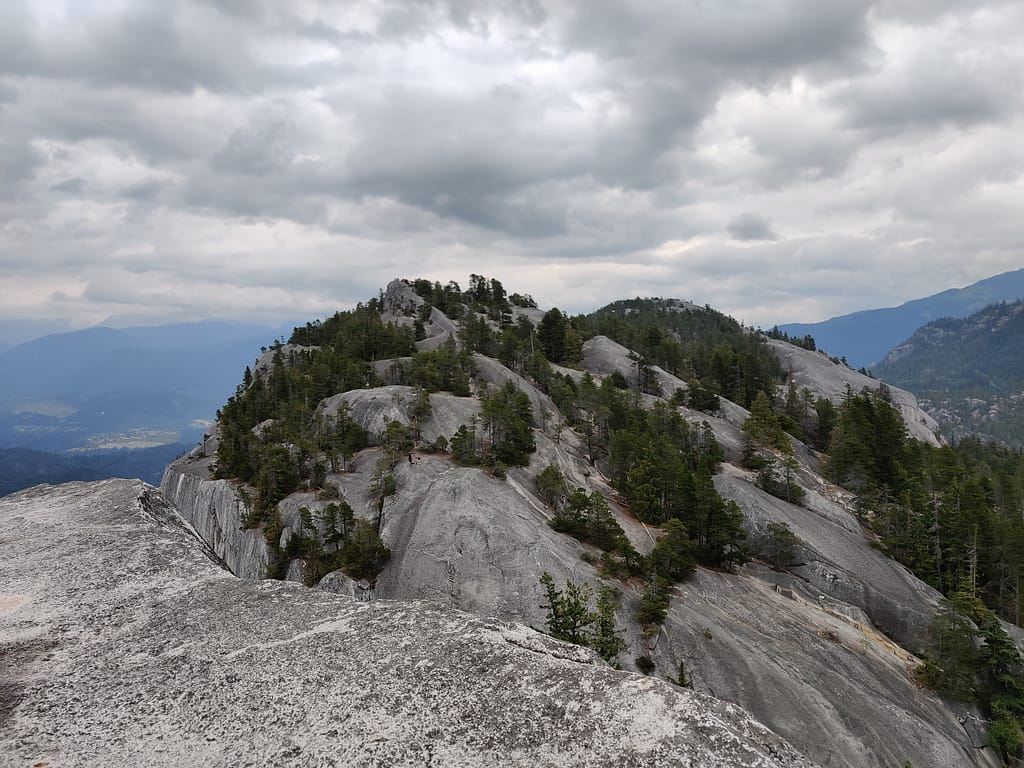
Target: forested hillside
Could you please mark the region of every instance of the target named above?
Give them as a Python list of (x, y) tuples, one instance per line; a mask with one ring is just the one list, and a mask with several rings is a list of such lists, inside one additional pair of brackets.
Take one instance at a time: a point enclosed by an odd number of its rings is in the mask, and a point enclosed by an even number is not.
[[(567, 317), (556, 309), (540, 314), (536, 328), (523, 312), (513, 321), (513, 307), (499, 281), (473, 276), (470, 290), (418, 281), (412, 286), (460, 319), (461, 344), (452, 339), (432, 351), (416, 351), (416, 321), (396, 325), (377, 299), (323, 321), (296, 328), (288, 344), (272, 347), (264, 371), (246, 370), (244, 381), (219, 414), (218, 476), (240, 480), (254, 489), (251, 525), (272, 522), (277, 502), (298, 488), (324, 487), (324, 478), (376, 439), (394, 463), (420, 442), (415, 429), (393, 422), (381, 438), (366, 434), (342, 409), (326, 422), (317, 408), (331, 394), (390, 383), (416, 386), (421, 394), (420, 421), (429, 417), (429, 394), (443, 391), (466, 397), (475, 389), (481, 401), (481, 419), (432, 447), (465, 464), (478, 465), (500, 474), (507, 466), (527, 463), (533, 448), (531, 407), (511, 386), (491, 391), (474, 384), (474, 352), (493, 356), (550, 395), (566, 425), (584, 435), (592, 463), (599, 464), (637, 517), (656, 526), (677, 518), (687, 526), (701, 560), (714, 564), (741, 558), (738, 538), (723, 546), (708, 544), (717, 535), (704, 530), (700, 522), (717, 516), (692, 513), (702, 503), (719, 504), (709, 478), (723, 455), (709, 430), (683, 420), (672, 408), (643, 402), (639, 395), (660, 393), (652, 367), (657, 365), (691, 384), (673, 395), (673, 402), (714, 414), (722, 397), (752, 408), (747, 458), (764, 444), (777, 450), (783, 443), (764, 437), (765, 408), (775, 430), (824, 449), (827, 476), (859, 495), (862, 518), (889, 553), (946, 594), (968, 586), (1005, 617), (1016, 621), (1021, 609), (1020, 574), (1024, 564), (1024, 465), (1018, 452), (966, 440), (956, 447), (932, 448), (907, 438), (905, 424), (882, 392), (850, 392), (838, 409), (781, 386), (785, 375), (761, 337), (713, 310), (653, 299), (619, 301), (587, 316)], [(633, 384), (623, 374), (596, 379), (584, 371), (573, 377), (561, 365), (579, 365), (585, 340), (602, 333), (636, 351)], [(1010, 334), (1024, 315), (1009, 305), (998, 309)], [(388, 466), (381, 466), (381, 493), (386, 493)], [(420, 317), (429, 317), (430, 303), (418, 309)], [(516, 295), (518, 301), (532, 309), (532, 299)], [(375, 361), (394, 361), (385, 372)]]
[[(265, 370), (247, 370), (241, 386), (218, 415), (217, 477), (238, 479), (253, 489), (249, 525), (267, 525), (267, 541), (276, 541), (280, 525), (276, 504), (298, 488), (325, 488), (325, 477), (374, 441), (386, 451), (374, 481), (381, 501), (394, 492), (391, 470), (419, 441), (417, 425), (430, 416), (429, 394), (442, 391), (465, 397), (476, 389), (482, 407), (479, 423), (467, 424), (428, 448), (447, 453), (459, 464), (480, 466), (502, 477), (508, 466), (529, 464), (534, 418), (529, 402), (510, 385), (492, 391), (471, 383), (476, 372), (474, 353), (492, 356), (539, 387), (557, 405), (559, 419), (585, 436), (591, 463), (601, 465), (639, 519), (657, 526), (675, 518), (684, 524), (682, 545), (699, 562), (720, 567), (744, 560), (740, 511), (717, 494), (711, 477), (723, 454), (707, 428), (689, 424), (669, 407), (644, 408), (638, 396), (655, 390), (650, 366), (659, 363), (691, 380), (690, 405), (716, 410), (718, 393), (746, 402), (778, 382), (782, 373), (764, 343), (729, 318), (706, 308), (682, 312), (654, 300), (613, 305), (587, 317), (568, 318), (556, 309), (542, 314), (536, 328), (524, 313), (513, 322), (513, 304), (498, 281), (472, 275), (469, 290), (417, 281), (412, 285), (419, 294), (442, 305), (446, 315), (460, 318), (461, 344), (452, 339), (430, 352), (416, 350), (417, 327), (429, 317), (434, 305), (423, 303), (409, 323), (392, 323), (379, 298), (325, 320), (296, 328), (288, 344), (271, 348)], [(420, 393), (417, 420), (410, 427), (391, 421), (382, 436), (368, 436), (341, 407), (333, 418), (325, 419), (318, 404), (333, 393), (387, 384), (413, 385)], [(636, 345), (639, 386), (631, 387), (622, 374), (599, 380), (558, 372), (551, 364), (579, 364), (583, 342), (599, 331)], [(644, 567), (618, 534), (606, 539), (610, 567), (636, 572)], [(318, 546), (310, 540), (280, 554), (282, 569), (288, 560)], [(580, 520), (568, 525), (584, 538), (599, 537)], [(512, 295), (520, 309), (532, 309), (532, 298)], [(341, 560), (327, 558), (321, 569), (337, 567)], [(573, 490), (567, 487), (555, 493), (559, 500)], [(375, 362), (390, 361), (383, 371)]]
[(819, 346), (835, 356), (843, 357), (855, 368), (874, 367), (893, 349), (923, 325), (942, 318), (964, 318), (994, 303), (1024, 299), (1024, 268), (992, 276), (960, 289), (950, 289), (934, 295), (906, 302), (900, 306), (859, 311), (817, 323), (796, 323), (781, 325), (781, 330), (794, 337), (813, 336)]
[(954, 438), (973, 435), (993, 439), (1017, 447), (1024, 445), (1024, 301), (991, 305), (965, 319), (946, 318), (925, 325), (890, 353), (874, 372), (885, 380), (913, 391), (922, 399), (922, 403)]

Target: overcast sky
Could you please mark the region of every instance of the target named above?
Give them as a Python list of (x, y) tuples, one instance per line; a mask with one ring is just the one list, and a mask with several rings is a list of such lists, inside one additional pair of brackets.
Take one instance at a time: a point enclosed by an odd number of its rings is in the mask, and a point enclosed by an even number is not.
[(272, 320), (318, 317), (370, 297), (395, 275), (465, 282), (471, 271), (500, 278), (508, 289), (532, 293), (541, 304), (579, 312), (633, 294), (675, 296), (716, 307), (752, 324), (818, 320), (857, 309), (891, 305), (1024, 266), (1024, 3), (962, 0), (708, 0), (361, 2), (2, 0), (0, 12), (0, 320), (62, 318), (79, 327), (110, 319), (120, 324), (220, 317)]

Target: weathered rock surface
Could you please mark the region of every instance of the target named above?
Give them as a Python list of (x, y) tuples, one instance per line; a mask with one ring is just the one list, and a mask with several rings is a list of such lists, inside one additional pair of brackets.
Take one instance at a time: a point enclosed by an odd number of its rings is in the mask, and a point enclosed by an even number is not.
[[(335, 418), (342, 400), (350, 406), (349, 416), (367, 432), (372, 440), (384, 432), (389, 421), (396, 421), (408, 427), (413, 421), (408, 411), (418, 395), (416, 388), (399, 385), (392, 385), (378, 388), (353, 390), (327, 398), (318, 406), (321, 417), (328, 419)], [(431, 404), (431, 416), (420, 426), (420, 441), (426, 443), (432, 443), (442, 436), (450, 439), (460, 426), (471, 425), (474, 419), (480, 412), (480, 402), (474, 398), (457, 397), (448, 393), (434, 393), (429, 396)]]
[(588, 652), (525, 629), (421, 603), (361, 602), (283, 582), (248, 582), (236, 579), (205, 557), (201, 545), (157, 494), (137, 481), (106, 481), (34, 489), (0, 500), (0, 536), (4, 549), (0, 628), (6, 664), (0, 671), (0, 764), (7, 766), (403, 766), (793, 766), (811, 765), (782, 740), (731, 705), (651, 679), (609, 669)]
[(241, 578), (260, 579), (265, 577), (269, 560), (269, 552), (262, 530), (245, 528), (243, 524), (247, 511), (233, 484), (226, 480), (214, 480), (210, 478), (210, 467), (214, 460), (216, 448), (216, 435), (205, 443), (167, 467), (161, 482), (161, 489), (187, 522), (194, 527), (201, 537), (234, 574)]
[[(807, 350), (781, 340), (767, 339), (769, 344), (798, 389), (808, 388), (815, 397), (825, 397), (838, 404), (842, 399), (848, 386), (856, 393), (866, 387), (876, 391), (883, 383), (839, 364), (831, 363), (827, 356), (819, 352)], [(889, 386), (892, 402), (904, 419), (910, 436), (930, 445), (940, 445), (939, 425), (930, 415), (920, 408), (914, 395), (904, 390)]]
[[(385, 311), (398, 315), (406, 316), (413, 315), (424, 302), (423, 298), (419, 296), (411, 286), (401, 279), (396, 278), (390, 281), (385, 290), (383, 304)], [(392, 320), (389, 316), (386, 321)]]
[[(810, 555), (794, 578), (755, 570), (734, 577), (701, 570), (693, 581), (677, 588), (666, 625), (652, 643), (642, 637), (632, 617), (640, 595), (627, 586), (618, 618), (635, 655), (645, 651), (655, 659), (661, 674), (675, 674), (679, 661), (686, 661), (699, 689), (736, 702), (773, 724), (812, 758), (831, 766), (919, 765), (944, 766), (987, 765), (990, 760), (937, 697), (916, 687), (909, 674), (918, 661), (876, 629), (876, 622), (895, 635), (920, 640), (936, 597), (934, 592), (867, 546), (862, 533), (846, 520), (829, 520), (849, 513), (830, 509), (820, 512), (788, 506), (744, 483), (722, 491), (743, 501), (753, 524), (787, 519), (800, 536), (836, 560), (808, 547)], [(547, 527), (549, 516), (526, 482), (498, 481), (478, 470), (453, 467), (440, 457), (425, 457), (421, 463), (395, 467), (402, 493), (387, 507), (383, 537), (396, 553), (378, 581), (378, 596), (417, 596), (452, 606), (544, 626), (543, 597), (535, 576), (547, 570), (559, 584), (569, 579), (599, 587), (596, 571), (580, 559), (584, 547)], [(776, 596), (770, 581), (783, 580), (794, 599)], [(622, 520), (628, 532), (644, 536), (643, 525)], [(865, 561), (863, 570), (849, 565)], [(752, 502), (746, 494), (762, 495)]]
[(583, 346), (584, 357), (582, 366), (587, 370), (602, 376), (609, 375), (617, 371), (621, 373), (629, 383), (635, 386), (637, 378), (636, 363), (629, 359), (631, 352), (628, 348), (604, 336), (595, 336), (585, 342)]
[[(383, 306), (385, 311), (382, 315), (382, 321), (410, 327), (414, 325), (416, 313), (425, 302), (406, 281), (396, 278), (389, 283), (384, 293)], [(424, 326), (425, 337), (416, 343), (417, 350), (423, 352), (432, 351), (441, 347), (451, 338), (457, 338), (458, 333), (456, 324), (434, 306)]]
[[(753, 539), (762, 534), (769, 522), (785, 522), (804, 541), (791, 574), (777, 574), (754, 564), (735, 576), (699, 571), (694, 580), (677, 588), (664, 629), (652, 638), (642, 636), (633, 618), (641, 590), (635, 583), (610, 582), (624, 591), (617, 618), (631, 649), (620, 658), (630, 668), (636, 655), (651, 655), (661, 676), (673, 674), (684, 660), (698, 689), (735, 702), (769, 724), (822, 765), (867, 768), (878, 765), (985, 766), (998, 764), (939, 699), (911, 683), (910, 671), (917, 661), (894, 641), (919, 650), (938, 597), (934, 591), (870, 547), (842, 492), (816, 475), (817, 459), (803, 446), (796, 443), (797, 480), (809, 493), (802, 508), (761, 493), (749, 472), (726, 465), (715, 481), (719, 491), (742, 507)], [(393, 468), (399, 492), (385, 502), (382, 537), (394, 554), (372, 589), (335, 573), (321, 581), (322, 588), (358, 598), (415, 598), (542, 627), (544, 598), (537, 578), (546, 570), (560, 583), (570, 579), (596, 589), (602, 584), (594, 567), (581, 559), (587, 548), (549, 528), (550, 513), (533, 491), (533, 477), (549, 463), (559, 467), (571, 484), (603, 492), (633, 545), (644, 553), (654, 544), (653, 531), (626, 513), (596, 467), (589, 465), (581, 437), (552, 419), (538, 419), (537, 449), (528, 468), (512, 468), (503, 482), (478, 469), (456, 467), (444, 456), (418, 454)], [(353, 417), (374, 435), (392, 418), (408, 425), (414, 389), (394, 386), (346, 393), (323, 401), (325, 413), (349, 401)], [(359, 516), (374, 520), (378, 510), (369, 485), (381, 452), (374, 448), (356, 456), (350, 472), (329, 477)], [(861, 376), (818, 355), (786, 345), (798, 352), (788, 370), (826, 378), (806, 385), (818, 396), (841, 397), (848, 379), (856, 390)], [(422, 428), (422, 443), (450, 435), (479, 412), (478, 400), (432, 394), (432, 416)], [(716, 417), (681, 409), (690, 421), (707, 421), (733, 461), (742, 449), (746, 409), (724, 400)], [(636, 373), (627, 348), (598, 336), (585, 345), (585, 366), (599, 376), (620, 370), (628, 379)], [(556, 409), (544, 395), (496, 361), (477, 356), (478, 386), (512, 380), (531, 397), (535, 412)], [(281, 507), (286, 528), (299, 525), (298, 505), (318, 510), (325, 502), (305, 493), (286, 500)], [(662, 370), (655, 372), (665, 395), (686, 385)], [(168, 476), (191, 472), (185, 460), (169, 467)], [(198, 505), (198, 516), (215, 514), (211, 508)], [(659, 399), (643, 396), (648, 406)]]
[(499, 388), (511, 381), (515, 387), (526, 394), (530, 400), (535, 427), (543, 428), (551, 417), (557, 415), (558, 409), (550, 398), (539, 390), (531, 383), (496, 360), (474, 352), (473, 361), (476, 372), (475, 377), (478, 382), (483, 382)]
[(284, 344), (279, 347), (269, 349), (261, 354), (254, 364), (252, 371), (253, 375), (258, 378), (268, 378), (273, 369), (274, 361), (275, 356), (280, 353), (283, 363), (287, 364), (290, 355), (305, 352), (317, 350), (319, 346), (306, 346), (295, 344)]
[(837, 504), (815, 492), (809, 493), (805, 507), (789, 504), (764, 492), (742, 477), (743, 472), (727, 465), (715, 478), (715, 486), (723, 496), (737, 501), (745, 513), (747, 528), (752, 532), (764, 529), (769, 522), (784, 522), (803, 541), (800, 564), (792, 571), (806, 582), (808, 598), (814, 599), (821, 595), (861, 609), (878, 629), (908, 649), (920, 651), (926, 646), (928, 629), (941, 598), (939, 593), (912, 575), (907, 569), (870, 547), (852, 515)]
[(934, 694), (917, 688), (909, 672), (918, 661), (877, 633), (866, 618), (844, 616), (845, 607), (838, 601), (810, 599), (782, 575), (753, 566), (738, 577), (702, 570), (690, 581), (676, 588), (670, 612), (650, 651), (660, 673), (675, 675), (679, 661), (684, 661), (695, 688), (741, 704), (778, 732), (787, 734), (807, 755), (825, 767), (844, 768), (906, 765), (957, 768), (975, 765), (998, 766), (999, 761), (967, 732), (955, 716)]

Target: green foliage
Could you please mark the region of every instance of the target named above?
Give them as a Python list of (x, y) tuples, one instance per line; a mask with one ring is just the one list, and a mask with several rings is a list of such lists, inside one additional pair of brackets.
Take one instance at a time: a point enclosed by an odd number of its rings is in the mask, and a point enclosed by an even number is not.
[(612, 587), (602, 586), (599, 592), (596, 611), (590, 609), (591, 589), (568, 581), (563, 589), (558, 589), (549, 573), (544, 572), (539, 580), (545, 591), (546, 627), (553, 637), (596, 650), (605, 660), (614, 665), (618, 656), (626, 647), (615, 626), (615, 611), (619, 605), (620, 593)]
[(589, 644), (601, 657), (614, 666), (618, 666), (616, 661), (619, 654), (626, 649), (627, 645), (617, 631), (615, 621), (615, 612), (620, 603), (620, 594), (618, 590), (609, 586), (602, 586), (598, 595), (596, 617), (594, 631), (590, 639)]
[(670, 600), (670, 583), (662, 578), (656, 576), (649, 580), (640, 601), (636, 616), (638, 622), (642, 625), (661, 625), (666, 618)]
[(746, 534), (742, 526), (744, 518), (741, 510), (734, 501), (723, 499), (715, 490), (710, 472), (704, 471), (695, 473), (696, 504), (691, 514), (681, 518), (695, 540), (697, 560), (703, 564), (728, 570), (747, 561), (748, 557), (743, 547)]
[(572, 407), (573, 422), (585, 440), (592, 462), (604, 460), (612, 483), (624, 496), (633, 515), (648, 524), (663, 525), (671, 519), (680, 520), (694, 542), (697, 561), (715, 567), (729, 568), (744, 561), (742, 514), (736, 505), (721, 498), (713, 484), (712, 473), (724, 454), (708, 423), (689, 425), (677, 410), (664, 403), (657, 403), (650, 409), (641, 408), (630, 395), (616, 387), (610, 376), (599, 387), (588, 374), (576, 386), (576, 397)]
[(495, 335), (485, 317), (474, 313), (465, 316), (460, 324), (460, 335), (464, 349), (472, 352), (476, 352), (488, 356), (494, 356), (496, 352), (496, 342)]
[(546, 495), (552, 499), (555, 512), (550, 524), (554, 530), (571, 535), (580, 540), (605, 550), (601, 560), (601, 573), (608, 578), (624, 578), (641, 573), (644, 560), (634, 548), (614, 516), (605, 498), (597, 490), (588, 495), (583, 488), (576, 488), (569, 492), (561, 475), (555, 468), (550, 466), (538, 476), (538, 488), (547, 487)]
[(298, 485), (299, 473), (294, 456), (288, 449), (280, 445), (271, 444), (263, 446), (263, 458), (256, 481), (256, 494), (253, 512), (245, 523), (251, 527), (265, 519), (275, 511), (279, 501), (287, 496)]
[(632, 550), (621, 527), (615, 519), (606, 500), (599, 492), (595, 491), (588, 495), (583, 488), (576, 488), (568, 496), (565, 502), (557, 511), (551, 522), (551, 526), (557, 531), (570, 534), (583, 541), (593, 544), (603, 550), (624, 552)]
[(770, 338), (781, 340), (810, 351), (817, 351), (817, 346), (815, 340), (810, 334), (805, 335), (801, 337), (791, 336), (787, 333), (782, 331), (776, 325), (764, 334)]
[(552, 637), (580, 645), (587, 645), (590, 629), (597, 619), (596, 615), (589, 607), (591, 592), (589, 587), (569, 581), (562, 590), (555, 587), (553, 579), (549, 573), (544, 572), (540, 578), (540, 582), (544, 588), (547, 603), (543, 606), (547, 611), (546, 626)]
[(767, 526), (763, 547), (763, 555), (766, 561), (777, 570), (783, 570), (794, 564), (797, 549), (802, 543), (801, 539), (792, 531), (786, 523), (770, 522)]
[(744, 422), (742, 429), (744, 434), (755, 446), (775, 448), (786, 453), (792, 453), (792, 446), (788, 436), (783, 429), (781, 421), (772, 409), (771, 402), (764, 391), (760, 389), (750, 407), (750, 415)]
[(801, 504), (806, 496), (804, 489), (795, 481), (794, 472), (798, 465), (795, 459), (791, 456), (786, 456), (781, 460), (782, 470), (781, 475), (774, 459), (764, 458), (757, 476), (756, 484), (759, 488), (776, 497), (794, 504)]
[(565, 361), (567, 350), (566, 338), (568, 323), (564, 315), (556, 308), (551, 308), (544, 316), (538, 326), (537, 331), (538, 340), (547, 359), (551, 362), (558, 364)]
[(949, 698), (966, 701), (972, 700), (975, 693), (975, 672), (977, 664), (977, 653), (974, 642), (974, 628), (970, 621), (947, 604), (940, 610), (930, 627), (931, 644), (927, 660), (918, 670), (921, 681)]
[(677, 519), (671, 519), (664, 525), (664, 534), (656, 543), (649, 557), (650, 566), (656, 576), (670, 582), (682, 582), (697, 569), (694, 554), (694, 544), (691, 540), (684, 525)]
[(943, 414), (944, 429), (956, 439), (974, 435), (1019, 447), (1024, 445), (1024, 408), (1017, 396), (1024, 388), (1024, 346), (1019, 342), (1024, 336), (1024, 301), (991, 305), (964, 319), (941, 318), (922, 327), (908, 340), (898, 359), (884, 361), (875, 371), (885, 380), (914, 392), (921, 399), (940, 409)]
[[(433, 282), (423, 279), (416, 279), (411, 284), (415, 292), (424, 299), (427, 304), (438, 309), (452, 319), (458, 319), (461, 315), (464, 308), (463, 302), (464, 298), (459, 284), (453, 280), (443, 286), (440, 282)], [(426, 316), (422, 320), (426, 321)]]
[(512, 305), (523, 308), (537, 308), (536, 302), (530, 294), (520, 295), (522, 294), (514, 293), (507, 298)]
[(451, 439), (449, 446), (453, 460), (457, 463), (468, 466), (479, 464), (479, 456), (476, 449), (476, 430), (461, 424)]
[(488, 440), (488, 452), (485, 463), (501, 462), (511, 466), (526, 466), (529, 462), (529, 455), (536, 450), (533, 433), (533, 415), (529, 397), (517, 389), (511, 380), (492, 394), (482, 397), (482, 424)]
[(371, 478), (370, 493), (378, 501), (378, 515), (376, 527), (379, 532), (383, 525), (383, 513), (386, 500), (397, 492), (397, 481), (392, 471), (394, 463), (385, 456), (378, 463)]
[(339, 405), (335, 419), (321, 419), (315, 430), (315, 446), (323, 452), (329, 463), (331, 472), (347, 471), (349, 460), (359, 451), (366, 447), (368, 442), (366, 433), (349, 415), (349, 404), (343, 400)]
[(565, 498), (568, 492), (567, 484), (564, 477), (559, 469), (553, 465), (549, 465), (535, 477), (535, 488), (539, 497), (551, 508), (557, 509)]
[(347, 541), (351, 535), (355, 525), (354, 511), (347, 501), (333, 502), (326, 505), (320, 514), (320, 520), (324, 530), (323, 536), (326, 546), (338, 546)]
[(905, 425), (899, 413), (892, 405), (887, 388), (883, 385), (876, 391), (866, 389), (857, 395), (848, 389), (830, 438), (826, 471), (830, 478), (852, 490), (861, 491), (885, 487), (891, 490), (898, 488), (901, 475), (900, 458), (908, 439)]
[(633, 299), (613, 303), (578, 321), (584, 335), (605, 335), (635, 351), (649, 365), (657, 365), (685, 381), (698, 382), (703, 389), (748, 407), (759, 390), (770, 391), (784, 374), (777, 359), (761, 335), (751, 333), (734, 320), (709, 308), (698, 309), (661, 299)]
[(1016, 718), (1006, 715), (1001, 715), (991, 722), (988, 732), (988, 744), (996, 749), (1004, 756), (1016, 756), (1020, 753), (1024, 737), (1022, 737), (1021, 724)]
[(825, 471), (834, 479), (859, 493), (861, 519), (877, 534), (886, 552), (948, 596), (968, 586), (985, 604), (1009, 620), (1020, 622), (1024, 579), (1024, 457), (1021, 452), (966, 439), (957, 446), (933, 448), (907, 438), (905, 429), (883, 386), (880, 392), (865, 391), (857, 395), (848, 392), (838, 412)]
[(693, 380), (689, 383), (684, 403), (690, 408), (712, 414), (717, 413), (720, 408), (720, 398), (708, 387), (696, 380)]
[(636, 658), (635, 661), (637, 668), (643, 675), (650, 675), (655, 670), (655, 664), (649, 655), (643, 655)]
[(688, 672), (685, 661), (679, 660), (677, 676), (668, 678), (669, 681), (680, 687), (688, 688), (692, 686), (692, 678)]
[(811, 441), (812, 446), (819, 450), (826, 450), (830, 442), (832, 434), (838, 415), (836, 408), (828, 398), (819, 398), (815, 403), (815, 411), (818, 422)]
[[(221, 434), (214, 476), (234, 479), (256, 486), (257, 495), (249, 523), (255, 525), (264, 521), (280, 499), (297, 488), (301, 480), (312, 479), (316, 453), (324, 452), (334, 472), (339, 460), (365, 445), (365, 435), (357, 435), (346, 415), (340, 412), (338, 422), (325, 425), (314, 409), (328, 395), (370, 385), (375, 381), (370, 363), (375, 360), (412, 354), (412, 336), (407, 330), (381, 322), (378, 302), (373, 302), (294, 330), (290, 343), (314, 348), (290, 349), (280, 346), (274, 347), (270, 372), (256, 376), (248, 369), (235, 393), (217, 415)], [(253, 429), (264, 422), (270, 424), (258, 430)]]
[(341, 569), (352, 578), (373, 581), (383, 568), (390, 556), (390, 551), (382, 542), (376, 529), (364, 520), (356, 519), (349, 535), (337, 553), (331, 564)]
[(932, 641), (927, 658), (917, 669), (918, 680), (949, 698), (976, 702), (990, 719), (988, 738), (990, 745), (999, 750), (1004, 758), (1019, 757), (1022, 745), (1022, 729), (1024, 725), (1024, 662), (994, 613), (979, 599), (966, 592), (955, 592), (940, 610), (930, 628)]
[(528, 396), (516, 389), (510, 380), (504, 386), (490, 394), (482, 396), (480, 432), (476, 427), (461, 425), (452, 437), (449, 446), (453, 460), (462, 465), (471, 466), (482, 465), (493, 470), (498, 467), (523, 466), (529, 464), (529, 456), (536, 448), (533, 433), (533, 414)]
[(470, 396), (470, 372), (472, 368), (471, 358), (467, 350), (460, 352), (453, 339), (448, 339), (445, 344), (433, 351), (416, 353), (408, 364), (403, 367), (399, 381), (420, 388), (428, 393), (446, 391), (458, 396)]
[(393, 463), (400, 457), (412, 450), (414, 432), (412, 428), (396, 420), (387, 421), (384, 432), (378, 436), (377, 442), (384, 451), (386, 457)]

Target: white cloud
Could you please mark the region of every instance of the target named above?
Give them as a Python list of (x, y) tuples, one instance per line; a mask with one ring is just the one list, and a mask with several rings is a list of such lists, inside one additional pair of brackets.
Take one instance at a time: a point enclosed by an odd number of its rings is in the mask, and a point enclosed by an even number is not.
[(0, 263), (1, 319), (69, 318), (80, 325), (116, 315), (164, 320), (218, 316), (274, 320), (319, 315), (370, 297), (394, 275), (464, 281), (470, 272), (485, 272), (545, 303), (579, 311), (628, 294), (678, 295), (765, 326), (895, 303), (1024, 265), (1022, 93), (1024, 10), (1010, 2), (921, 3), (910, 0), (775, 3), (595, 2), (578, 14), (559, 2), (406, 2), (266, 4), (217, 0), (103, 6), (13, 1), (0, 10)]

